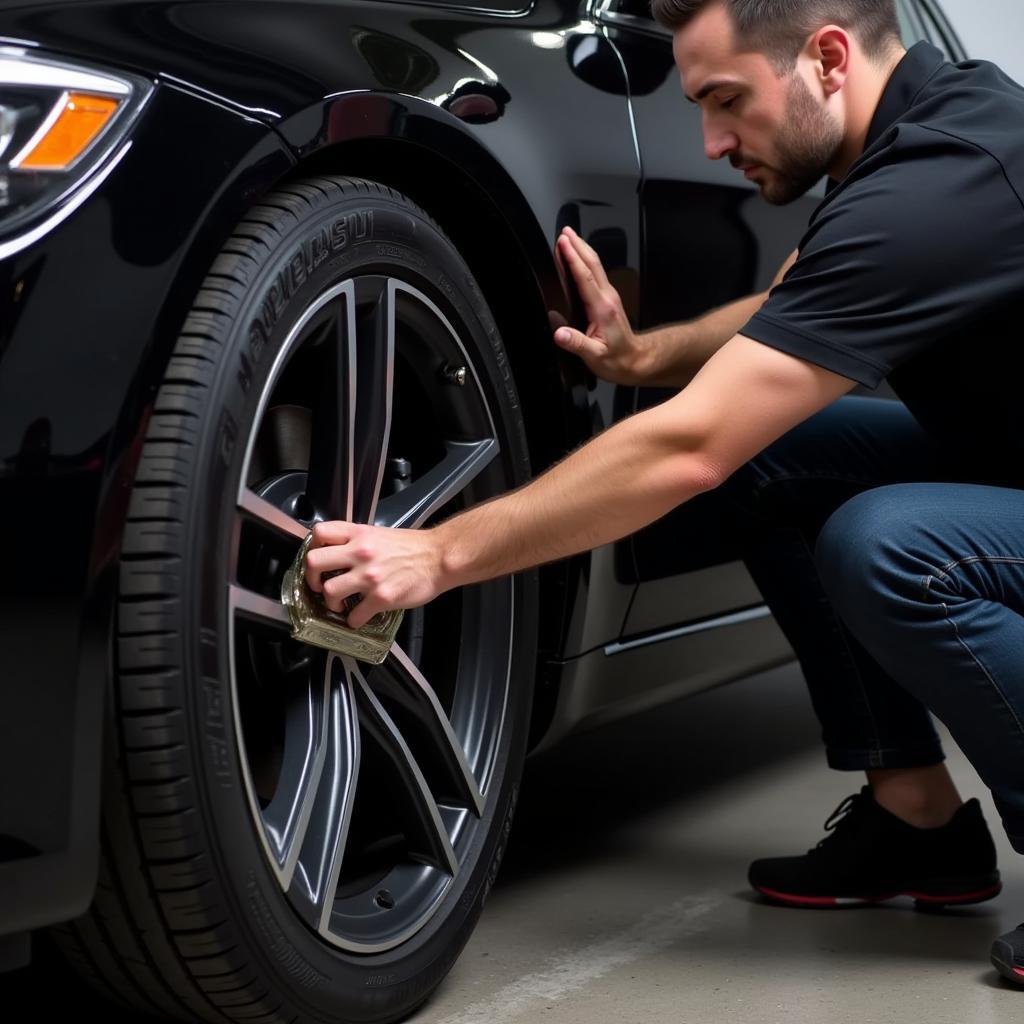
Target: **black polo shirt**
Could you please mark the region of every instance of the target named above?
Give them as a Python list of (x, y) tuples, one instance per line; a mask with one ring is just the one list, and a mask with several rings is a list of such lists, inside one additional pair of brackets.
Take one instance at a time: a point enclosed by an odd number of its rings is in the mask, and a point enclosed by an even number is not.
[(1020, 329), (1024, 308), (1024, 90), (990, 62), (972, 61), (952, 65), (934, 46), (920, 41), (909, 50), (891, 75), (870, 125), (864, 150), (841, 182), (832, 186), (812, 216), (793, 267), (740, 333), (873, 388), (885, 378), (928, 433), (977, 462), (980, 474), (1011, 465), (1010, 476), (1024, 478), (1024, 351)]

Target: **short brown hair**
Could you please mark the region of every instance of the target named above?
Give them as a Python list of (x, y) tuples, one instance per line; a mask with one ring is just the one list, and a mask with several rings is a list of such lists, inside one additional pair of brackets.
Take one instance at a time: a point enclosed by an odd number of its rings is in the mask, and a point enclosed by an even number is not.
[(701, 11), (713, 3), (722, 3), (729, 13), (735, 30), (737, 43), (741, 48), (764, 53), (781, 72), (791, 69), (807, 38), (818, 28), (830, 23), (838, 25), (855, 34), (866, 56), (874, 60), (883, 59), (901, 40), (895, 0), (652, 0), (651, 7), (654, 18), (663, 26), (672, 30), (686, 25)]

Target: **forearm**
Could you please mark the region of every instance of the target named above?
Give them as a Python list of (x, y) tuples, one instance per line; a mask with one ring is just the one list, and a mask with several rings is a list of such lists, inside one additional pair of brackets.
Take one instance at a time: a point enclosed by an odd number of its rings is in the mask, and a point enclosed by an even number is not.
[(358, 629), (380, 610), (421, 607), (446, 590), (514, 572), (604, 544), (636, 531), (699, 493), (713, 488), (768, 444), (853, 388), (852, 380), (745, 337), (737, 336), (713, 357), (689, 386), (667, 401), (615, 425), (536, 480), (517, 491), (471, 509), (431, 529), (398, 529), (341, 521), (318, 522), (313, 529), (313, 544), (306, 556), (307, 583), (337, 612), (353, 594), (363, 598), (349, 613), (349, 624)]
[(735, 336), (766, 300), (768, 291), (748, 296), (716, 309), (692, 321), (671, 325), (640, 334), (648, 343), (648, 362), (643, 382), (645, 386), (685, 387), (707, 361), (727, 342)]
[(521, 489), (467, 511), (433, 529), (443, 553), (445, 589), (515, 572), (602, 545), (638, 530), (713, 484), (694, 438), (689, 438), (662, 405), (620, 422)]

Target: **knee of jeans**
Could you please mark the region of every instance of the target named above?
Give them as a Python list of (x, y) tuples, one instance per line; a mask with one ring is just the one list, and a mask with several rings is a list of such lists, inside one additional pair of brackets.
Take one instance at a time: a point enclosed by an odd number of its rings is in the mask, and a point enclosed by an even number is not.
[(858, 620), (871, 621), (891, 607), (894, 600), (905, 601), (913, 596), (914, 580), (921, 578), (914, 557), (914, 523), (908, 521), (906, 506), (900, 496), (898, 487), (883, 487), (859, 494), (842, 505), (828, 520), (820, 533), (815, 550), (815, 561), (825, 591), (844, 619), (851, 625)]

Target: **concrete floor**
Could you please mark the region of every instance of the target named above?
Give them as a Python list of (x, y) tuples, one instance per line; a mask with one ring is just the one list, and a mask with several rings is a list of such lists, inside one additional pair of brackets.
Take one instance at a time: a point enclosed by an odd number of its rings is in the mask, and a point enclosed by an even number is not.
[[(836, 911), (795, 910), (761, 905), (746, 888), (746, 867), (752, 857), (803, 852), (821, 837), (823, 820), (862, 778), (826, 770), (800, 675), (790, 666), (573, 739), (528, 764), (509, 851), (479, 926), (453, 971), (413, 1020), (414, 1024), (719, 1024), (1008, 1024), (1024, 1019), (1024, 993), (1005, 984), (988, 964), (990, 939), (1024, 920), (1024, 863), (1007, 846), (990, 800), (965, 760), (949, 745), (951, 767), (963, 794), (980, 796), (999, 848), (1006, 889), (993, 902), (940, 915), (916, 913), (910, 903)], [(100, 1011), (91, 997), (77, 993), (71, 1006), (54, 991), (53, 979), (34, 968), (0, 986), (11, 1020), (34, 1019), (71, 1020), (98, 1016), (108, 1024), (134, 1024), (131, 1017)]]
[(1005, 892), (987, 905), (939, 914), (916, 913), (910, 900), (837, 912), (778, 908), (760, 904), (745, 887), (746, 866), (752, 857), (803, 852), (820, 838), (825, 817), (863, 778), (826, 769), (800, 674), (790, 666), (573, 740), (528, 766), (518, 817), (501, 875), (473, 937), (455, 968), (429, 1003), (413, 1019), (416, 1024), (526, 1024), (544, 1020), (567, 1024), (637, 1024), (655, 1021), (677, 1024), (865, 1024), (926, 1021), (930, 1024), (999, 1024), (1024, 1020), (1024, 993), (1003, 982), (987, 962), (990, 939), (1024, 920), (1024, 862), (1007, 845), (989, 796), (961, 754), (948, 742), (951, 769), (964, 797), (979, 795), (999, 848)]

